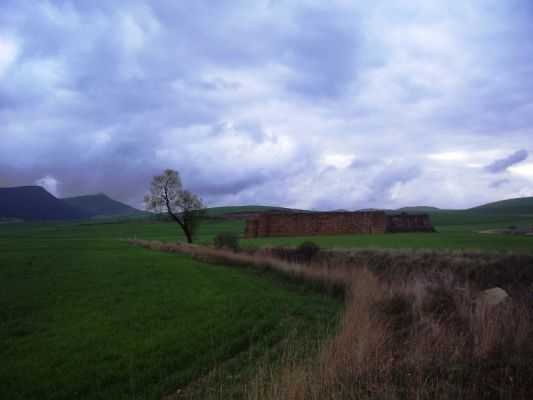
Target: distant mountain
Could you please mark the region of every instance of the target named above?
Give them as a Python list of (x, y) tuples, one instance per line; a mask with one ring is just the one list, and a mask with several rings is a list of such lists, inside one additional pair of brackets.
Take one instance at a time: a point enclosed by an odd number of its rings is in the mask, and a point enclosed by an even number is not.
[(511, 199), (490, 203), (465, 210), (470, 213), (497, 214), (531, 215), (533, 215), (533, 197), (526, 197), (520, 198)]
[(273, 206), (249, 205), (244, 206), (232, 206), (216, 207), (212, 207), (207, 209), (209, 216), (221, 215), (225, 214), (248, 213), (274, 211), (291, 210), (286, 208)]
[(278, 212), (276, 213), (285, 212), (301, 212), (304, 210), (299, 210), (280, 207), (252, 205), (246, 206), (236, 206), (216, 207), (208, 208), (207, 210), (209, 219), (214, 220), (237, 220), (255, 218), (262, 212)]
[(444, 211), (436, 207), (428, 206), (409, 206), (407, 207), (403, 207), (396, 210), (396, 211), (403, 212), (433, 212)]
[(92, 195), (86, 195), (67, 198), (62, 198), (63, 201), (86, 212), (92, 216), (107, 217), (123, 217), (147, 215), (150, 213), (142, 211), (120, 202), (112, 199), (103, 193), (99, 193)]
[(28, 221), (60, 220), (89, 218), (91, 214), (84, 210), (75, 207), (57, 198), (40, 186), (21, 186), (23, 187), (0, 188), (0, 219), (16, 219)]

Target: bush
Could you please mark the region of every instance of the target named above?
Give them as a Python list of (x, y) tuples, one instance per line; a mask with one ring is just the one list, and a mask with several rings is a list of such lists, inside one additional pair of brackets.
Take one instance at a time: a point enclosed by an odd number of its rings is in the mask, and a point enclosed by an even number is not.
[(233, 251), (237, 251), (239, 247), (238, 238), (237, 233), (229, 231), (221, 231), (216, 234), (214, 240), (214, 244), (216, 248), (225, 248), (229, 249)]
[(276, 246), (271, 249), (271, 253), (273, 256), (282, 260), (294, 263), (310, 264), (314, 260), (315, 260), (320, 250), (319, 246), (314, 243), (315, 242), (308, 241), (301, 243), (298, 247), (280, 246)]
[(301, 244), (297, 247), (296, 251), (302, 262), (307, 263), (311, 262), (316, 256), (320, 250), (319, 246), (315, 243), (311, 241), (306, 241)]

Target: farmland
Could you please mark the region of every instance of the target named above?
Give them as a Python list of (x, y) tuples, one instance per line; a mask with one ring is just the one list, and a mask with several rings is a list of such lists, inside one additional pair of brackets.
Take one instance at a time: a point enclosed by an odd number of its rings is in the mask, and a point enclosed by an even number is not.
[(533, 237), (520, 235), (499, 235), (479, 234), (463, 230), (464, 231), (445, 231), (433, 234), (415, 233), (353, 236), (328, 236), (306, 237), (282, 237), (259, 239), (246, 239), (241, 242), (245, 245), (253, 246), (270, 245), (298, 245), (307, 239), (313, 241), (321, 247), (381, 248), (414, 249), (457, 250), (483, 250), (506, 251), (533, 251)]
[(241, 271), (195, 261), (186, 256), (155, 252), (132, 246), (119, 240), (123, 236), (140, 236), (170, 240), (176, 228), (170, 224), (108, 224), (86, 225), (81, 223), (17, 224), (0, 227), (0, 399), (53, 398), (158, 398), (186, 385), (225, 360), (232, 359), (234, 371), (241, 371), (260, 353), (276, 347), (290, 332), (310, 340), (336, 321), (341, 302), (307, 292), (271, 276), (249, 271)]
[[(240, 393), (239, 385), (254, 373), (255, 364), (266, 355), (273, 361), (294, 345), (283, 338), (298, 336), (299, 348), (304, 348), (334, 326), (342, 307), (342, 301), (307, 291), (277, 275), (248, 268), (234, 269), (195, 260), (186, 255), (152, 251), (131, 245), (119, 239), (128, 237), (172, 242), (185, 240), (175, 223), (145, 220), (133, 221), (86, 221), (2, 224), (0, 230), (0, 398), (159, 398), (200, 379), (219, 365), (225, 365), (215, 379), (230, 392)], [(499, 215), (478, 215), (454, 212), (442, 212), (431, 216), (440, 233), (290, 238), (240, 239), (243, 247), (259, 247), (265, 245), (297, 245), (306, 240), (312, 240), (322, 247), (482, 250), (529, 252), (533, 249), (533, 237), (520, 235), (492, 235), (475, 233), (476, 230), (533, 223), (532, 216)], [(243, 220), (209, 221), (203, 223), (196, 239), (198, 243), (210, 243), (218, 231), (227, 230), (242, 234), (244, 226)]]
[[(461, 211), (443, 211), (429, 213), (433, 224), (439, 232), (434, 234), (416, 233), (373, 235), (360, 235), (309, 237), (290, 237), (250, 239), (241, 239), (241, 245), (257, 247), (264, 245), (297, 245), (306, 240), (315, 241), (320, 247), (397, 248), (457, 250), (531, 251), (533, 247), (533, 237), (521, 235), (496, 235), (476, 233), (486, 229), (533, 225), (533, 216), (529, 214), (524, 215), (506, 214), (480, 214)], [(146, 220), (116, 221), (111, 220), (105, 221), (94, 220), (92, 221), (31, 223), (0, 225), (4, 237), (11, 236), (27, 240), (32, 239), (41, 240), (70, 238), (73, 234), (77, 240), (112, 239), (131, 237), (164, 241), (181, 241), (185, 238), (176, 223)], [(234, 232), (242, 236), (244, 229), (244, 220), (217, 221), (207, 220), (201, 224), (196, 239), (196, 243), (210, 243), (217, 232), (224, 230)], [(229, 211), (234, 212), (270, 209), (270, 207), (221, 208), (212, 210), (214, 215)]]

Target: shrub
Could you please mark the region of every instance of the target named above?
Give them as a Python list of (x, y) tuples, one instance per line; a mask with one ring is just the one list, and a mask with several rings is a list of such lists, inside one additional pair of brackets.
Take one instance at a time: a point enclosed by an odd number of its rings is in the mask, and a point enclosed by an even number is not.
[(229, 249), (233, 251), (237, 251), (239, 247), (238, 238), (237, 233), (229, 231), (221, 231), (216, 234), (214, 240), (214, 244), (216, 248), (225, 248)]
[(320, 250), (319, 246), (315, 243), (311, 241), (306, 241), (299, 245), (296, 251), (300, 258), (304, 263), (308, 263), (312, 261), (316, 256)]
[(320, 249), (318, 245), (310, 241), (306, 241), (301, 244), (297, 247), (281, 246), (276, 246), (270, 249), (270, 254), (275, 257), (284, 261), (295, 263), (309, 264), (313, 261), (315, 261)]

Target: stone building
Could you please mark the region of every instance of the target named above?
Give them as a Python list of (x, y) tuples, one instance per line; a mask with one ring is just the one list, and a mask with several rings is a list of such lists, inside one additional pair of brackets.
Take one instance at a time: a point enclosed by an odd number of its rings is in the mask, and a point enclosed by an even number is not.
[(389, 232), (429, 232), (434, 231), (428, 215), (422, 214), (413, 215), (404, 213), (397, 215), (387, 215), (382, 211), (369, 211), (367, 212), (310, 212), (278, 213), (274, 212), (260, 213), (257, 218), (246, 220), (245, 237), (250, 238), (293, 236), (318, 236), (364, 234), (383, 234)]
[(426, 214), (416, 214), (400, 213), (402, 214), (390, 215), (386, 215), (387, 223), (387, 232), (393, 233), (406, 232), (436, 232), (432, 225), (429, 216)]

